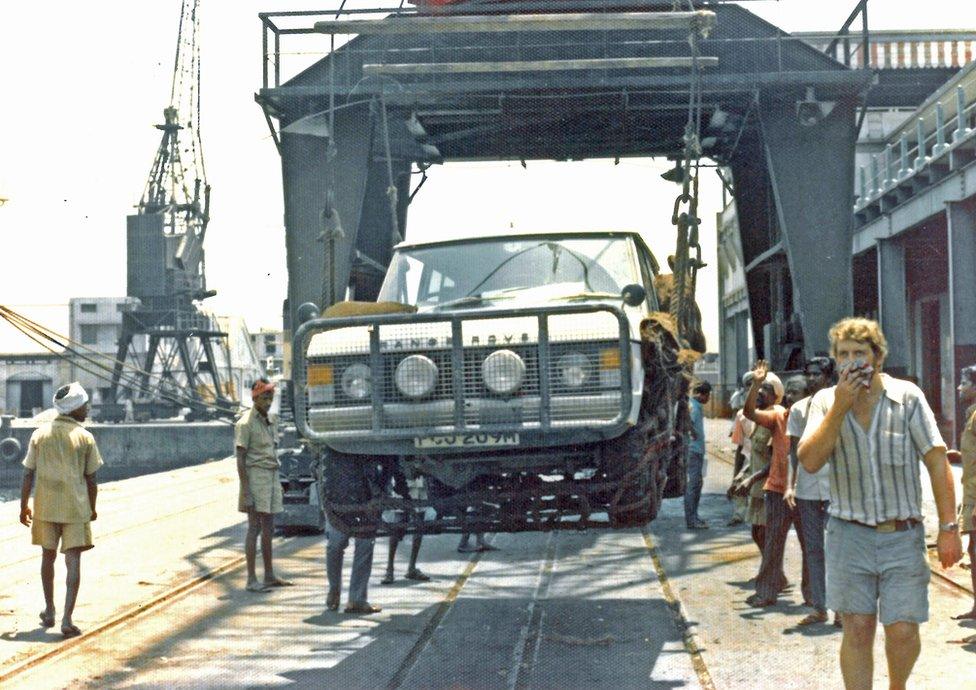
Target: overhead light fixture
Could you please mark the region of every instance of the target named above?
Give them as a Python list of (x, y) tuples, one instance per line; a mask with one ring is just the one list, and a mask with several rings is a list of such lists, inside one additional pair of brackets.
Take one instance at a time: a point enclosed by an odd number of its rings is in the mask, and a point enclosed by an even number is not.
[(680, 160), (676, 160), (674, 167), (661, 174), (661, 178), (667, 181), (679, 184), (683, 184), (685, 180), (685, 172)]

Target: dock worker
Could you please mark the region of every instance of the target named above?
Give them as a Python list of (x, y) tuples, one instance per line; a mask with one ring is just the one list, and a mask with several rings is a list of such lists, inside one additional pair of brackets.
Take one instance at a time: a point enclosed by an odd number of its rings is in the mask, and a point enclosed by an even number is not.
[(956, 519), (954, 490), (943, 441), (933, 412), (921, 390), (914, 384), (881, 373), (888, 347), (878, 323), (867, 318), (846, 318), (833, 325), (829, 332), (830, 347), (839, 371), (839, 383), (816, 394), (811, 403), (806, 428), (798, 447), (799, 461), (808, 472), (815, 473), (829, 462), (831, 491), (826, 539), (827, 607), (841, 613), (843, 632), (839, 658), (842, 674), (847, 690), (871, 688), (873, 673), (873, 648), (878, 619), (885, 628), (885, 648), (891, 688), (904, 688), (920, 652), (919, 624), (928, 619), (928, 583), (930, 578), (921, 505), (922, 499), (919, 459), (926, 465), (938, 513), (937, 551), (943, 568), (949, 568), (961, 558), (961, 540)]
[[(966, 407), (964, 428), (961, 436), (959, 452), (962, 463), (962, 486), (963, 494), (957, 518), (963, 533), (969, 534), (967, 549), (970, 560), (970, 573), (974, 590), (976, 591), (976, 523), (974, 516), (976, 512), (976, 364), (963, 368), (960, 374), (961, 382), (957, 390), (960, 403)], [(976, 601), (970, 610), (953, 617), (956, 620), (976, 620)]]
[(703, 406), (708, 403), (711, 393), (711, 385), (706, 381), (701, 381), (695, 385), (689, 402), (690, 428), (688, 444), (687, 478), (684, 499), (684, 510), (687, 529), (695, 530), (708, 529), (708, 523), (701, 518), (698, 511), (706, 468), (705, 449), (704, 414)]
[(744, 415), (770, 432), (770, 461), (763, 486), (763, 498), (766, 517), (765, 539), (761, 569), (756, 581), (756, 593), (745, 600), (749, 605), (759, 607), (771, 606), (776, 603), (778, 593), (784, 588), (783, 563), (785, 544), (791, 525), (796, 526), (795, 512), (786, 502), (788, 456), (790, 444), (786, 428), (790, 406), (805, 395), (805, 386), (801, 380), (801, 387), (794, 385), (786, 389), (776, 376), (772, 383), (778, 402), (766, 409), (758, 409), (755, 402), (766, 379), (775, 375), (768, 371), (768, 364), (760, 359), (753, 372), (753, 380), (745, 402)]
[[(279, 463), (276, 452), (277, 440), (277, 421), (269, 412), (274, 397), (275, 385), (263, 377), (255, 381), (251, 389), (252, 407), (243, 413), (235, 425), (235, 447), (240, 485), (238, 510), (248, 515), (248, 526), (245, 538), (245, 554), (247, 569), (246, 590), (253, 592), (268, 592), (270, 588), (288, 586), (293, 583), (276, 576), (273, 566), (272, 542), (274, 530), (274, 515), (283, 512), (283, 494), (279, 474)], [(256, 574), (256, 550), (259, 533), (263, 563), (264, 579), (259, 581)]]
[[(91, 522), (97, 519), (96, 506), (97, 491), (96, 472), (104, 464), (93, 435), (82, 426), (89, 412), (89, 397), (81, 385), (75, 382), (57, 389), (52, 402), (58, 413), (57, 419), (39, 426), (31, 436), (23, 465), (25, 469), (21, 488), (20, 523), (31, 528), (32, 543), (42, 547), (41, 578), (45, 607), (39, 614), (41, 625), (46, 628), (54, 627), (56, 612), (54, 602), (54, 567), (59, 542), (67, 566), (65, 603), (61, 623), (61, 632), (65, 638), (81, 635), (81, 630), (73, 623), (73, 614), (80, 586), (80, 560), (82, 552), (93, 548)], [(32, 484), (34, 489), (33, 512), (29, 506)]]
[[(833, 383), (833, 361), (828, 357), (817, 356), (810, 359), (804, 367), (805, 388), (808, 396), (791, 405), (787, 426), (787, 431), (791, 443), (785, 500), (790, 507), (795, 509), (799, 524), (805, 585), (803, 589), (804, 603), (814, 610), (798, 622), (799, 627), (828, 621), (826, 606), (826, 584), (824, 539), (830, 495), (829, 476), (829, 466), (824, 466), (817, 474), (811, 474), (799, 466), (796, 449), (805, 429), (806, 421), (813, 395)], [(839, 627), (841, 619), (835, 614), (834, 624)]]
[(731, 442), (734, 447), (734, 455), (733, 478), (726, 495), (733, 503), (733, 514), (725, 526), (735, 526), (745, 522), (748, 512), (749, 500), (747, 496), (732, 495), (736, 479), (750, 461), (752, 448), (752, 443), (751, 439), (755, 426), (753, 422), (745, 418), (742, 409), (745, 398), (745, 392), (751, 384), (752, 371), (745, 373), (741, 378), (742, 385), (737, 391), (730, 403), (734, 410), (735, 414), (730, 435)]

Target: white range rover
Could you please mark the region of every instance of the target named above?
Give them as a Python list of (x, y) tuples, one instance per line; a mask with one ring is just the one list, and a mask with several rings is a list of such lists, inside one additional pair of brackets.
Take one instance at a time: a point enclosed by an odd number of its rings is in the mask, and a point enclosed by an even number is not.
[[(634, 526), (654, 518), (670, 479), (669, 495), (679, 494), (683, 472), (680, 434), (674, 434), (684, 388), (676, 347), (641, 335), (641, 327), (659, 309), (653, 282), (659, 266), (638, 234), (627, 232), (537, 234), (398, 245), (376, 303), (343, 309), (344, 316), (308, 319), (295, 333), (293, 368), (296, 424), (301, 435), (324, 452), (325, 473), (333, 488), (323, 498), (329, 519), (351, 528), (376, 530), (383, 510), (426, 515), (423, 531), (521, 531), (592, 525)], [(408, 477), (425, 477), (426, 491), (408, 501), (367, 488), (376, 462)]]

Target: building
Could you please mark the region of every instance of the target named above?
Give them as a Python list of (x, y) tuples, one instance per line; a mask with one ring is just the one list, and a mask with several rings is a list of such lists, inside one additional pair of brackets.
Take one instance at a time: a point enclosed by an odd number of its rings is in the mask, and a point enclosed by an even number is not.
[[(139, 301), (131, 297), (79, 297), (69, 299), (69, 338), (76, 344), (75, 349), (84, 354), (85, 358), (75, 357), (70, 368), (70, 379), (77, 381), (91, 392), (93, 403), (110, 400), (111, 373), (117, 353), (123, 313), (137, 305)], [(146, 349), (145, 337), (135, 343), (137, 353), (144, 353)]]
[(250, 337), (256, 354), (261, 363), (266, 376), (273, 376), (283, 373), (284, 353), (283, 331), (263, 328), (256, 333), (252, 333)]
[(52, 406), (53, 394), (57, 387), (70, 380), (70, 365), (60, 354), (44, 352), (40, 353), (6, 354), (0, 355), (0, 413), (14, 415), (20, 417), (31, 417)]
[(226, 395), (229, 399), (238, 401), (245, 406), (250, 406), (250, 387), (254, 381), (265, 373), (263, 359), (258, 355), (254, 344), (255, 336), (250, 333), (242, 317), (232, 316), (215, 317), (220, 330), (227, 333), (227, 354), (229, 358), (228, 374), (229, 382)]

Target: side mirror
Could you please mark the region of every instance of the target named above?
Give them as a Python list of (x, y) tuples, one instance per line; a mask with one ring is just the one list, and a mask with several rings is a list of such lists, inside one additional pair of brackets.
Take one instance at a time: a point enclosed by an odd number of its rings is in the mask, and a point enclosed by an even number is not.
[(640, 284), (629, 284), (622, 289), (622, 298), (624, 303), (629, 306), (634, 307), (640, 306), (646, 299), (646, 290)]
[(316, 304), (312, 302), (304, 302), (298, 309), (296, 317), (301, 325), (320, 316), (320, 312)]

